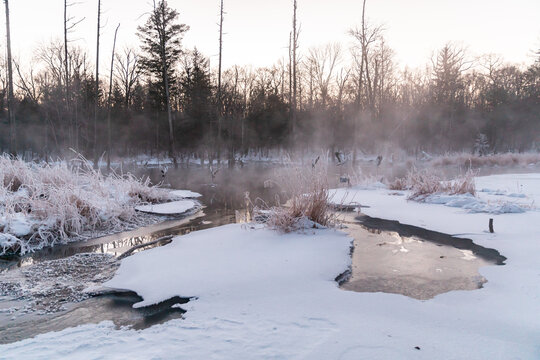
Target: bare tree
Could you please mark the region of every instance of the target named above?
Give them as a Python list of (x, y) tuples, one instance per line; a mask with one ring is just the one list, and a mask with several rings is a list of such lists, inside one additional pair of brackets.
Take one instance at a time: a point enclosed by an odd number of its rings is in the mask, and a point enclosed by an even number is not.
[(297, 28), (297, 0), (293, 0), (293, 19), (292, 42), (292, 74), (293, 90), (291, 107), (292, 117), (291, 121), (292, 133), (293, 140), (295, 136), (297, 101), (297, 57), (298, 43), (299, 31)]
[(369, 66), (371, 67), (372, 79), (372, 97), (370, 101), (376, 119), (381, 120), (384, 105), (392, 95), (391, 93), (393, 88), (394, 74), (393, 56), (394, 54), (393, 50), (387, 46), (383, 36), (381, 35), (373, 51), (370, 56)]
[(17, 151), (16, 138), (16, 126), (14, 108), (14, 102), (13, 79), (12, 61), (11, 48), (10, 29), (9, 10), (9, 5), (8, 0), (4, 0), (5, 5), (6, 25), (7, 58), (8, 86), (8, 114), (10, 126), (10, 153), (15, 155)]
[[(350, 30), (349, 34), (354, 37), (357, 42), (352, 49), (352, 53), (355, 65), (353, 77), (356, 89), (356, 98), (355, 103), (358, 114), (363, 110), (366, 106), (372, 114), (374, 111), (374, 94), (369, 61), (370, 61), (370, 53), (374, 43), (378, 40), (382, 31), (382, 26), (370, 26), (366, 20), (366, 4), (367, 0), (363, 0), (361, 19), (361, 26)], [(359, 116), (353, 118), (353, 153), (353, 163), (356, 162), (356, 149), (358, 125)]]
[(34, 104), (38, 104), (43, 94), (43, 90), (38, 86), (34, 72), (34, 68), (32, 66), (26, 73), (21, 70), (20, 66), (17, 62), (13, 62), (16, 69), (19, 80), (17, 86), (23, 93), (26, 98), (31, 100)]
[(341, 61), (342, 55), (341, 46), (335, 42), (334, 44), (330, 44), (320, 47), (312, 48), (309, 50), (308, 61), (313, 72), (313, 76), (320, 100), (320, 104), (323, 109), (327, 106), (331, 89), (331, 81), (337, 68)]
[(115, 70), (115, 77), (119, 82), (123, 91), (125, 108), (130, 110), (132, 92), (135, 85), (140, 78), (142, 71), (139, 55), (131, 48), (125, 48), (122, 55), (116, 54)]
[(362, 19), (361, 28), (350, 29), (349, 33), (357, 40), (357, 44), (353, 48), (353, 56), (356, 66), (357, 100), (359, 110), (361, 106), (362, 94), (365, 94), (365, 98), (369, 109), (373, 111), (374, 109), (374, 95), (372, 79), (372, 67), (370, 66), (371, 52), (374, 45), (380, 39), (383, 28), (380, 26), (371, 26), (366, 23), (365, 14), (366, 0), (363, 1)]
[(244, 111), (241, 118), (241, 149), (243, 153), (245, 150), (245, 120), (248, 114), (248, 102), (252, 93), (255, 81), (255, 75), (251, 67), (242, 67), (240, 70), (240, 74), (239, 85), (241, 94), (243, 101), (243, 109)]
[[(101, 8), (101, 0), (98, 0), (97, 18), (96, 41), (96, 60), (95, 79), (94, 120), (94, 135), (93, 140), (94, 152), (94, 167), (97, 168), (98, 166), (98, 157), (97, 134), (97, 122), (99, 107), (99, 60), (100, 38), (100, 30)], [(109, 160), (108, 162), (108, 170), (109, 168)]]
[(120, 24), (118, 24), (115, 30), (111, 60), (110, 72), (109, 81), (109, 90), (107, 104), (108, 111), (107, 120), (107, 161), (107, 169), (110, 170), (110, 164), (111, 142), (111, 98), (112, 94), (113, 76), (114, 63), (117, 34)]
[[(335, 154), (336, 149), (338, 140), (337, 135), (339, 124), (343, 119), (343, 100), (350, 73), (350, 69), (343, 69), (343, 67), (335, 77), (335, 80), (337, 89), (336, 100), (335, 105), (336, 111), (332, 118), (332, 135), (331, 154)], [(331, 158), (334, 159), (334, 157)]]
[(219, 33), (219, 49), (218, 72), (218, 85), (217, 94), (218, 112), (217, 116), (218, 116), (217, 143), (217, 153), (218, 163), (220, 160), (221, 141), (222, 125), (222, 105), (222, 86), (221, 82), (222, 78), (222, 56), (223, 34), (223, 25), (224, 15), (223, 0), (221, 0), (220, 5), (220, 10)]
[[(71, 116), (70, 111), (70, 97), (71, 99), (70, 90), (70, 77), (68, 45), (68, 33), (74, 29), (78, 24), (84, 20), (84, 18), (78, 19), (68, 16), (68, 8), (77, 4), (75, 3), (70, 3), (66, 0), (64, 0), (64, 65), (65, 87), (65, 99), (67, 112), (67, 116)], [(77, 150), (79, 146), (79, 139), (78, 128), (79, 126), (76, 115), (73, 120), (73, 131), (74, 143), (72, 144)]]

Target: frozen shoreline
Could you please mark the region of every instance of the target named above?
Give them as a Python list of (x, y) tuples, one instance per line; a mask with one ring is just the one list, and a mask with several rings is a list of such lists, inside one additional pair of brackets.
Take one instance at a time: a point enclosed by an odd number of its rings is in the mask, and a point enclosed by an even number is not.
[[(392, 191), (378, 189), (374, 190), (356, 190), (361, 203), (370, 206), (362, 211), (370, 216), (389, 219), (449, 234), (465, 234), (479, 245), (495, 249), (508, 258), (505, 266), (488, 266), (479, 270), (489, 281), (482, 290), (456, 291), (439, 295), (429, 301), (419, 301), (399, 295), (379, 293), (358, 293), (340, 290), (333, 279), (350, 265), (349, 247), (351, 239), (333, 230), (312, 230), (315, 234), (280, 235), (265, 229), (251, 229), (241, 225), (231, 225), (198, 232), (175, 239), (172, 244), (137, 254), (124, 260), (116, 276), (109, 285), (137, 290), (147, 305), (175, 295), (198, 297), (185, 305), (187, 312), (184, 320), (175, 320), (143, 330), (115, 330), (111, 322), (76, 327), (1, 346), (0, 351), (9, 359), (73, 358), (88, 359), (103, 356), (114, 359), (133, 358), (186, 359), (203, 358), (267, 358), (308, 359), (408, 358), (421, 359), (504, 359), (508, 358), (537, 359), (540, 355), (540, 290), (538, 286), (538, 264), (540, 211), (534, 207), (521, 214), (501, 214), (469, 213), (463, 208), (407, 201), (405, 196), (389, 195)], [(490, 176), (477, 179), (479, 189), (504, 190), (508, 194), (516, 193), (515, 188), (536, 204), (540, 201), (540, 174)], [(487, 232), (487, 217), (495, 218), (495, 234)]]

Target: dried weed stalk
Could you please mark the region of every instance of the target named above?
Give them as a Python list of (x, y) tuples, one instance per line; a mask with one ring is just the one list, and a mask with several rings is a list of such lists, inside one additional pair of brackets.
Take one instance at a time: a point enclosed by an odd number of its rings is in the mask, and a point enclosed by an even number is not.
[[(122, 176), (114, 174), (105, 176), (95, 169), (81, 156), (76, 163), (70, 166), (65, 161), (50, 165), (39, 165), (2, 155), (0, 161), (0, 233), (16, 235), (19, 243), (11, 249), (23, 253), (58, 243), (63, 243), (74, 239), (88, 237), (97, 232), (113, 232), (144, 223), (142, 215), (134, 211), (134, 207), (142, 203), (156, 203), (168, 200), (168, 191), (150, 185), (149, 180), (142, 181), (131, 175)], [(21, 221), (31, 227), (31, 232), (26, 235), (18, 235), (14, 233), (13, 224)], [(0, 255), (7, 249), (0, 249)]]
[(475, 195), (476, 193), (474, 178), (475, 172), (471, 170), (467, 171), (464, 175), (459, 176), (452, 180), (446, 181), (440, 178), (435, 171), (426, 169), (420, 171), (414, 168), (403, 178), (398, 178), (389, 184), (390, 190), (411, 190), (411, 194), (409, 195), (409, 199), (418, 201), (422, 201), (428, 196), (432, 194), (441, 193), (453, 195), (462, 194), (468, 194)]
[(317, 224), (327, 226), (332, 224), (334, 215), (328, 203), (329, 198), (328, 191), (328, 174), (326, 166), (321, 165), (299, 168), (290, 168), (286, 173), (279, 176), (276, 182), (288, 200), (286, 204), (280, 204), (265, 211), (266, 217), (266, 223), (271, 227), (284, 232), (289, 232), (307, 227), (317, 227)]
[(432, 159), (432, 164), (435, 166), (463, 166), (467, 168), (475, 168), (495, 166), (503, 167), (516, 166), (526, 166), (532, 164), (536, 164), (540, 163), (540, 153), (529, 152), (525, 153), (506, 153), (483, 156), (473, 155), (465, 153), (449, 154)]

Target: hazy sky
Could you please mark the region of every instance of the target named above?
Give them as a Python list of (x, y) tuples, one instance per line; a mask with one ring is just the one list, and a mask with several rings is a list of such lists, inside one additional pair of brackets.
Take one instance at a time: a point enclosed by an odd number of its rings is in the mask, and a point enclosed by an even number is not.
[[(367, 0), (367, 17), (371, 22), (385, 25), (387, 42), (396, 52), (396, 59), (401, 65), (420, 66), (428, 62), (433, 51), (450, 41), (467, 46), (472, 54), (494, 53), (502, 55), (509, 62), (532, 63), (531, 50), (540, 48), (540, 0), (516, 0), (512, 1), (490, 0)], [(287, 54), (288, 39), (292, 18), (292, 0), (224, 0), (226, 12), (224, 26), (224, 66), (236, 64), (270, 65)], [(298, 0), (298, 20), (301, 24), (300, 51), (306, 51), (309, 47), (330, 42), (340, 42), (347, 47), (352, 42), (346, 31), (360, 23), (362, 0)], [(40, 44), (62, 38), (63, 24), (63, 0), (10, 0), (13, 53), (24, 63), (30, 60), (34, 51)], [(184, 39), (185, 48), (196, 47), (211, 59), (212, 66), (217, 66), (219, 0), (168, 0), (169, 5), (180, 13), (179, 21), (191, 26)], [(100, 63), (103, 70), (108, 68), (114, 28), (121, 22), (118, 43), (120, 48), (127, 44), (138, 46), (136, 27), (145, 21), (152, 6), (150, 0), (102, 0), (102, 56)], [(72, 0), (79, 3), (68, 10), (73, 17), (85, 19), (70, 36), (75, 44), (88, 49), (94, 62), (97, 0)], [(1, 31), (5, 39), (5, 25)]]

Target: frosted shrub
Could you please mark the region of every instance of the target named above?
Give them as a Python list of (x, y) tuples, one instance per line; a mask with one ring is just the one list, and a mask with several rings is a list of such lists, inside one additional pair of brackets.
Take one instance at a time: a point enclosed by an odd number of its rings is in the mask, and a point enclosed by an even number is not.
[(84, 159), (80, 158), (77, 166), (69, 167), (65, 162), (52, 165), (37, 165), (3, 155), (0, 159), (0, 232), (0, 250), (0, 256), (8, 251), (7, 243), (12, 251), (23, 253), (46, 246), (89, 237), (99, 233), (113, 232), (140, 225), (146, 221), (143, 215), (134, 211), (134, 207), (142, 203), (154, 203), (168, 200), (168, 191), (150, 185), (149, 180), (142, 181), (130, 175), (124, 176), (114, 175), (104, 176), (98, 171), (93, 170)]
[(464, 153), (450, 154), (438, 157), (432, 160), (431, 163), (434, 166), (463, 166), (467, 168), (477, 168), (487, 166), (492, 167), (496, 166), (500, 167), (519, 166), (526, 166), (532, 164), (536, 164), (540, 163), (540, 153), (530, 152), (524, 153), (511, 153), (489, 154), (485, 153), (481, 156)]
[(303, 168), (294, 168), (290, 169), (284, 174), (280, 176), (277, 182), (280, 187), (289, 200), (284, 206), (277, 206), (270, 209), (270, 211), (266, 211), (267, 217), (266, 221), (269, 226), (284, 232), (288, 232), (309, 226), (312, 227), (318, 224), (325, 226), (330, 225), (333, 215), (328, 204), (328, 189), (327, 168), (322, 166)]
[(480, 133), (476, 136), (474, 147), (474, 152), (480, 156), (480, 157), (485, 156), (488, 154), (490, 146), (489, 143), (488, 139), (486, 134)]
[(426, 169), (420, 171), (414, 168), (403, 178), (398, 178), (388, 185), (391, 190), (412, 190), (409, 199), (418, 201), (422, 201), (428, 196), (432, 194), (441, 193), (453, 195), (462, 194), (468, 194), (475, 195), (476, 192), (474, 180), (475, 173), (471, 170), (467, 171), (464, 175), (459, 176), (453, 180), (445, 181), (440, 178), (435, 171)]

